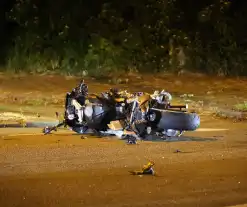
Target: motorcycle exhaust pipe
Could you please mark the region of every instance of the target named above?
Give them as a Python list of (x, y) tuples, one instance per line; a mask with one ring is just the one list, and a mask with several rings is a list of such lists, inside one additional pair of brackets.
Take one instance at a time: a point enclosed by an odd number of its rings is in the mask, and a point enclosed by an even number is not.
[(180, 109), (180, 110), (184, 109), (188, 109), (188, 104), (184, 104), (186, 105), (171, 105), (167, 108), (176, 109)]

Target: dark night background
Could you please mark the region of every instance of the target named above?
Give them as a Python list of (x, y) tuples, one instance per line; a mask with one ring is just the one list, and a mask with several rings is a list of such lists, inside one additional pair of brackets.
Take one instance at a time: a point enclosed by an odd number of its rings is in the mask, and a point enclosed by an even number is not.
[(235, 0), (230, 1), (218, 0), (129, 0), (122, 1), (110, 0), (2, 0), (0, 8), (1, 45), (0, 54), (2, 71), (8, 70), (14, 72), (23, 71), (36, 73), (49, 71), (71, 73), (76, 73), (86, 70), (93, 75), (100, 75), (105, 73), (130, 70), (147, 71), (175, 71), (183, 69), (216, 74), (233, 75), (247, 75), (247, 16), (247, 1)]

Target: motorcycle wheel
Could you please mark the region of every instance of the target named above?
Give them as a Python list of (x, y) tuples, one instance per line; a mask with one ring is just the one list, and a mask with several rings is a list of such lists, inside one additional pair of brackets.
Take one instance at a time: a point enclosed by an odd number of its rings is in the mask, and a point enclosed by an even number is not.
[(170, 129), (182, 131), (193, 131), (197, 129), (200, 125), (200, 118), (198, 114), (194, 113), (182, 112), (178, 111), (160, 110), (152, 110), (151, 113), (156, 115), (155, 116), (151, 122), (157, 126), (158, 128), (166, 130)]

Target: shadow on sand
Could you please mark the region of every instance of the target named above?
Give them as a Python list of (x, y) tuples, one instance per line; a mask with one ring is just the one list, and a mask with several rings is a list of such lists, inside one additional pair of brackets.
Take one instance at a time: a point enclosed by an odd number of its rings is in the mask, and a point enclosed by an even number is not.
[[(161, 142), (186, 142), (191, 141), (196, 142), (215, 141), (219, 140), (216, 138), (204, 138), (187, 136), (175, 137), (169, 137), (165, 139), (161, 138), (157, 136), (150, 136), (152, 135), (148, 136), (142, 141)], [(58, 123), (52, 122), (28, 122), (25, 127), (23, 127), (23, 125), (17, 123), (11, 124), (0, 124), (0, 128), (38, 128), (44, 127), (48, 125), (49, 126), (53, 126)], [(73, 134), (72, 132), (72, 135), (83, 136), (83, 135), (87, 136), (91, 138), (104, 138), (117, 139), (122, 140), (115, 136), (109, 135), (102, 135), (104, 134), (98, 135), (94, 134), (91, 132), (83, 134)]]
[[(165, 139), (159, 138), (161, 137), (154, 136), (150, 136), (145, 139), (141, 141), (144, 142), (189, 142), (187, 141), (200, 142), (216, 141), (219, 139), (215, 138), (203, 138), (187, 136), (175, 137), (169, 137)], [(77, 135), (84, 136), (90, 138), (104, 138), (117, 140), (121, 140), (125, 141), (128, 139), (121, 139), (113, 135), (95, 135), (91, 133), (88, 133), (84, 134), (72, 134), (76, 136), (79, 136)]]
[(213, 141), (217, 141), (217, 139), (215, 138), (203, 138), (187, 136), (175, 137), (169, 137), (165, 139), (159, 138), (161, 137), (154, 136), (151, 136), (147, 137), (144, 141), (161, 142), (184, 142), (191, 141), (198, 142)]

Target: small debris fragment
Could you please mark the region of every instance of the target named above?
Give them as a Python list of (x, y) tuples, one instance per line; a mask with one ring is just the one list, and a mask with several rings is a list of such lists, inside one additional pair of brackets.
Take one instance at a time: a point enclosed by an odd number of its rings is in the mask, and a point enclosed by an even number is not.
[(130, 174), (135, 175), (139, 175), (137, 176), (144, 175), (155, 175), (155, 172), (153, 168), (154, 164), (155, 163), (151, 161), (149, 162), (145, 165), (143, 167), (141, 170), (129, 171)]
[(182, 151), (178, 149), (173, 152), (175, 153), (181, 153)]
[(136, 137), (129, 135), (127, 135), (127, 144), (137, 144)]
[(183, 94), (179, 96), (182, 98), (189, 98), (194, 97), (194, 94)]

